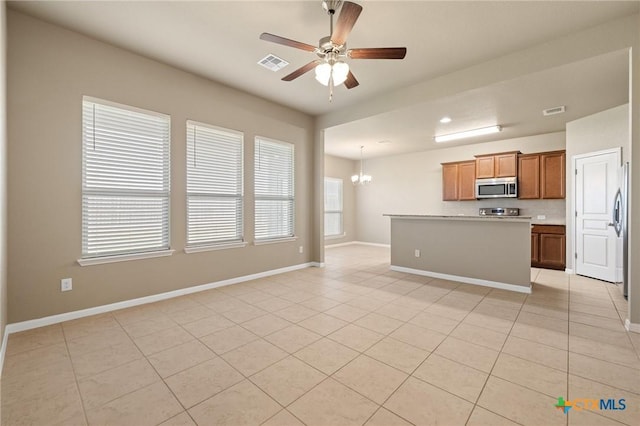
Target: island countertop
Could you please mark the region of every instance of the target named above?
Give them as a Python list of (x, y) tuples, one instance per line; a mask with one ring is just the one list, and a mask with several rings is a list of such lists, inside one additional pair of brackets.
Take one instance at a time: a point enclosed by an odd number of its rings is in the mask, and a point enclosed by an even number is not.
[(531, 222), (532, 217), (528, 216), (491, 216), (469, 215), (434, 215), (412, 214), (384, 214), (382, 215), (394, 218), (411, 219), (453, 220), (470, 221), (480, 220), (485, 221), (506, 221), (527, 222)]

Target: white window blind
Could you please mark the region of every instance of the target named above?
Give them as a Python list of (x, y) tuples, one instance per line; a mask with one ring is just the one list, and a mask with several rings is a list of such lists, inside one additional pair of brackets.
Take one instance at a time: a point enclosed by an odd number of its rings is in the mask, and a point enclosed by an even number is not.
[(326, 177), (324, 181), (324, 207), (325, 211), (324, 220), (324, 230), (325, 236), (334, 236), (343, 234), (343, 179), (331, 178)]
[(243, 238), (243, 133), (214, 127), (199, 123), (187, 121), (187, 245), (191, 247), (212, 245), (225, 243), (240, 242)]
[(82, 255), (84, 259), (116, 255), (132, 254), (169, 249), (170, 143), (170, 116), (91, 98), (83, 97), (82, 202)]
[(294, 237), (294, 215), (295, 209), (294, 186), (294, 148), (293, 144), (257, 138), (255, 142), (255, 236), (256, 240), (265, 240), (290, 237)]

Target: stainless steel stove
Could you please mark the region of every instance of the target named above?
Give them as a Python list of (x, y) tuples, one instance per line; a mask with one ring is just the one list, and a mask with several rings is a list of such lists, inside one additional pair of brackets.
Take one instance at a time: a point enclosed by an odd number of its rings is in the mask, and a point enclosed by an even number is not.
[(519, 216), (519, 208), (514, 208), (492, 207), (488, 207), (484, 208), (479, 208), (479, 216)]

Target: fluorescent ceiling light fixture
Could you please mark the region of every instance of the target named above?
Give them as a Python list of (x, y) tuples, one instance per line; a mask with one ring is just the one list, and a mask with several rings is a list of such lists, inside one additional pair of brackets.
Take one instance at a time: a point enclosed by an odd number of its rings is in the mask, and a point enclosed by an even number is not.
[(460, 132), (445, 135), (435, 136), (434, 139), (436, 143), (446, 142), (454, 140), (496, 133), (500, 132), (503, 129), (498, 125), (493, 126), (481, 128)]
[(440, 123), (445, 124), (449, 123), (453, 120), (450, 117), (446, 116), (444, 117), (442, 117), (439, 121)]

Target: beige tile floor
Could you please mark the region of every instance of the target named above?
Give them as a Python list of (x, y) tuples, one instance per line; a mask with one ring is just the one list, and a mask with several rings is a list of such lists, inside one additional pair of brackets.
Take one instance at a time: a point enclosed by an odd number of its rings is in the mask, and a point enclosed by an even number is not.
[[(2, 379), (2, 425), (11, 425), (301, 425), (407, 425), (411, 424), (468, 425), (602, 425), (637, 424), (640, 417), (640, 335), (625, 332), (621, 320), (627, 307), (616, 286), (551, 270), (532, 270), (533, 294), (525, 295), (389, 271), (389, 249), (361, 245), (327, 249), (325, 268), (312, 268), (10, 335)], [(625, 411), (570, 411), (567, 416), (553, 406), (558, 398), (626, 399)]]

